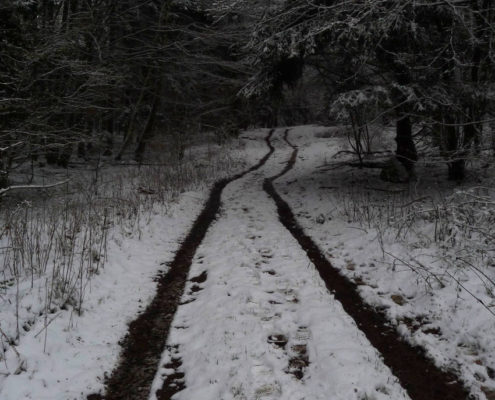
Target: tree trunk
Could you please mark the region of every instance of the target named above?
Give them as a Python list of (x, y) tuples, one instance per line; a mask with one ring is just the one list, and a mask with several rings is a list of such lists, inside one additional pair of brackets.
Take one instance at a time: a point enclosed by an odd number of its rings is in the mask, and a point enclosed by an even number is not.
[(448, 179), (454, 181), (462, 181), (465, 177), (465, 160), (463, 159), (458, 159), (448, 163)]
[(403, 116), (397, 121), (396, 130), (396, 141), (397, 145), (396, 152), (396, 157), (405, 168), (408, 173), (410, 178), (413, 178), (415, 174), (414, 169), (415, 163), (418, 159), (418, 157), (414, 141), (412, 135), (412, 125), (409, 116)]
[[(490, 129), (491, 140), (491, 144), (492, 152), (493, 156), (495, 156), (495, 120), (491, 120), (489, 125)], [(491, 118), (493, 118), (492, 116)]]
[(140, 163), (143, 161), (143, 157), (147, 141), (151, 138), (153, 131), (154, 124), (158, 107), (160, 103), (160, 95), (156, 94), (153, 101), (152, 107), (145, 126), (138, 140), (138, 144), (136, 148), (134, 157), (135, 161)]
[(445, 140), (446, 155), (453, 160), (447, 162), (448, 170), (448, 180), (459, 181), (464, 180), (465, 174), (465, 160), (462, 154), (462, 144), (460, 144), (458, 129), (454, 124), (454, 120), (448, 118), (444, 121), (448, 124), (442, 127), (445, 135), (444, 142)]
[(128, 147), (133, 139), (134, 135), (135, 124), (137, 119), (138, 113), (144, 100), (145, 95), (147, 86), (149, 81), (151, 77), (151, 69), (149, 69), (147, 74), (143, 85), (140, 91), (140, 94), (136, 104), (134, 106), (129, 120), (124, 139), (122, 146), (115, 158), (116, 161), (120, 161), (125, 151)]

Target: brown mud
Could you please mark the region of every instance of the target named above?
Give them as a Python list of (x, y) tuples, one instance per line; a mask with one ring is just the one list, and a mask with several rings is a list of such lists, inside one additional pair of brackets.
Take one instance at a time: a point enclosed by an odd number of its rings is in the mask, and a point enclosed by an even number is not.
[[(119, 363), (105, 382), (105, 394), (89, 394), (87, 400), (143, 400), (148, 399), (152, 383), (158, 368), (161, 355), (164, 349), (173, 319), (184, 291), (192, 260), (208, 229), (217, 216), (221, 205), (221, 194), (226, 185), (263, 166), (275, 150), (269, 141), (275, 130), (272, 129), (265, 139), (269, 149), (266, 155), (255, 165), (247, 170), (232, 177), (221, 180), (215, 184), (203, 209), (169, 265), (169, 273), (158, 275), (157, 280), (157, 288), (155, 296), (146, 309), (133, 321), (129, 325), (128, 333), (120, 343), (122, 347)], [(174, 383), (173, 387), (167, 387), (167, 379), (164, 386), (158, 393), (160, 400), (168, 399), (181, 389), (181, 385), (175, 384), (177, 379), (173, 379)], [(175, 360), (175, 365), (180, 366), (180, 360)]]
[(273, 182), (293, 168), (297, 158), (298, 150), (288, 139), (288, 130), (286, 130), (284, 139), (293, 150), (290, 158), (282, 172), (264, 180), (263, 188), (276, 203), (280, 220), (298, 242), (315, 266), (328, 289), (342, 305), (346, 313), (350, 315), (374, 347), (382, 354), (383, 360), (397, 378), (412, 400), (464, 400), (469, 398), (468, 393), (455, 374), (440, 370), (425, 354), (423, 348), (415, 347), (402, 340), (395, 327), (391, 326), (385, 315), (363, 302), (356, 285), (340, 274), (338, 270), (333, 267), (310, 237), (306, 235), (296, 219), (288, 204), (283, 200), (274, 188)]

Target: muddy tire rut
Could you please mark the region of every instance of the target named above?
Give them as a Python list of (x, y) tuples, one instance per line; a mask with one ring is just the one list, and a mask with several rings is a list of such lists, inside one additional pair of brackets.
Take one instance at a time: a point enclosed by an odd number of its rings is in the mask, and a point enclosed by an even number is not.
[[(289, 129), (284, 133), (284, 140), (293, 149), (290, 158), (281, 172), (263, 181), (263, 189), (275, 203), (280, 221), (296, 240), (314, 265), (327, 288), (342, 305), (346, 313), (350, 316), (372, 345), (381, 353), (384, 362), (397, 378), (412, 400), (463, 400), (468, 398), (468, 392), (453, 373), (443, 371), (436, 367), (421, 348), (414, 347), (402, 340), (396, 329), (392, 327), (384, 314), (364, 303), (359, 294), (357, 285), (346, 278), (333, 267), (310, 237), (305, 234), (289, 206), (276, 191), (273, 182), (292, 169), (297, 160), (298, 150), (288, 139)], [(275, 150), (271, 140), (274, 130), (272, 129), (265, 138), (269, 151), (257, 164), (244, 172), (216, 183), (203, 209), (169, 265), (168, 273), (157, 277), (158, 282), (156, 294), (149, 306), (130, 324), (128, 333), (122, 341), (122, 350), (119, 363), (106, 381), (105, 393), (88, 395), (87, 400), (148, 399), (152, 383), (158, 368), (162, 353), (166, 346), (172, 322), (183, 295), (193, 258), (208, 229), (217, 216), (220, 208), (222, 191), (230, 183), (263, 166)], [(165, 379), (162, 388), (156, 393), (159, 400), (168, 400), (184, 388), (184, 374), (179, 371), (181, 364), (180, 358), (173, 358), (168, 368), (177, 371)], [(289, 347), (291, 357), (286, 371), (299, 380), (303, 377), (305, 368), (309, 365), (306, 344), (302, 342)], [(287, 343), (285, 337), (274, 335), (268, 338), (270, 343), (284, 347)], [(190, 279), (196, 284), (197, 290), (201, 290), (200, 284), (207, 280), (207, 272)], [(275, 274), (274, 270), (267, 270), (266, 274)]]
[[(257, 164), (243, 172), (229, 178), (218, 181), (214, 186), (204, 207), (170, 263), (168, 272), (157, 277), (157, 288), (155, 296), (146, 309), (133, 321), (129, 325), (128, 333), (121, 342), (122, 349), (119, 362), (117, 366), (105, 381), (105, 394), (91, 394), (87, 396), (87, 400), (139, 400), (148, 398), (151, 387), (170, 329), (175, 314), (183, 294), (192, 260), (208, 229), (217, 216), (221, 205), (221, 198), (222, 192), (226, 185), (262, 167), (274, 152), (270, 140), (274, 132), (273, 128), (265, 138), (269, 151)], [(174, 393), (163, 389), (160, 398), (170, 398)]]

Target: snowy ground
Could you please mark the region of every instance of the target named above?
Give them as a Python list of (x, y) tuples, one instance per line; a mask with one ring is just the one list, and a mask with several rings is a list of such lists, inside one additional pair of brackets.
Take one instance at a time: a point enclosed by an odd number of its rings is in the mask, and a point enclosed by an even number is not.
[[(189, 278), (203, 277), (189, 282), (174, 322), (150, 396), (153, 400), (165, 377), (176, 372), (164, 366), (180, 357), (185, 386), (173, 399), (235, 400), (275, 399), (292, 400), (312, 399), (359, 400), (409, 399), (407, 395), (363, 334), (326, 289), (306, 255), (279, 221), (274, 203), (262, 189), (263, 179), (283, 170), (291, 150), (282, 139), (283, 129), (278, 129), (274, 138), (275, 152), (264, 167), (227, 186), (222, 197), (223, 204), (219, 218), (210, 228), (193, 261)], [(403, 190), (403, 186), (385, 185), (376, 178), (377, 171), (358, 171), (348, 168), (327, 168), (336, 152), (349, 148), (344, 137), (325, 128), (309, 126), (291, 129), (288, 139), (301, 148), (294, 169), (274, 183), (277, 190), (291, 206), (305, 230), (343, 273), (360, 285), (361, 294), (367, 302), (386, 311), (391, 320), (408, 339), (425, 347), (438, 364), (457, 370), (480, 400), (495, 399), (495, 319), (477, 299), (490, 309), (495, 306), (493, 295), (486, 283), (470, 269), (447, 269), (448, 265), (438, 261), (442, 250), (428, 238), (432, 227), (426, 223), (406, 240), (396, 240), (396, 232), (382, 232), (362, 208), (365, 201), (388, 202), (390, 193), (356, 189), (365, 187)], [(22, 335), (16, 348), (21, 358), (9, 347), (0, 367), (0, 400), (36, 399), (47, 400), (85, 399), (85, 395), (102, 390), (104, 376), (112, 370), (119, 353), (119, 341), (125, 333), (127, 325), (152, 298), (156, 285), (153, 279), (171, 258), (201, 207), (207, 195), (207, 189), (181, 194), (176, 204), (165, 211), (158, 209), (139, 234), (117, 230), (112, 232), (106, 265), (91, 283), (81, 317), (68, 310), (55, 310), (53, 314), (38, 319)], [(252, 165), (266, 153), (265, 129), (244, 135), (242, 150), (234, 156)], [(12, 289), (6, 288), (1, 296), (0, 328), (12, 325)], [(36, 309), (44, 300), (41, 280), (38, 290), (23, 298), (22, 309)], [(494, 267), (483, 266), (483, 273), (495, 281)], [(423, 184), (423, 190), (438, 184), (431, 180)], [(422, 275), (418, 263), (428, 268), (430, 274)], [(420, 190), (411, 198), (423, 197)]]
[[(43, 331), (44, 323), (43, 319), (36, 322), (22, 337), (16, 349), (27, 363), (24, 371), (1, 378), (0, 396), (1, 400), (18, 400), (22, 399), (45, 400), (77, 399), (103, 386), (103, 374), (111, 370), (119, 354), (119, 341), (125, 332), (129, 321), (149, 302), (154, 293), (155, 285), (153, 278), (156, 274), (172, 256), (178, 245), (178, 239), (186, 233), (207, 194), (190, 192), (184, 194), (180, 202), (174, 206), (169, 215), (157, 215), (147, 227), (140, 240), (137, 236), (127, 237), (116, 234), (110, 241), (108, 262), (98, 278), (92, 280), (85, 302), (83, 316), (78, 316), (70, 312), (60, 311), (49, 316), (55, 320)], [(11, 348), (7, 354), (7, 359), (1, 366), (3, 374), (15, 372), (19, 361)], [(42, 303), (42, 299), (37, 299), (36, 293), (24, 299), (23, 306), (28, 307), (27, 302)]]
[[(456, 191), (481, 186), (493, 187), (493, 180), (485, 170), (476, 179), (472, 176), (461, 186), (446, 181), (444, 167), (419, 164), (418, 169), (419, 181), (412, 186), (385, 183), (378, 178), (379, 170), (365, 170), (336, 165), (351, 158), (341, 151), (350, 150), (347, 138), (336, 129), (309, 126), (292, 129), (288, 137), (291, 143), (299, 146), (299, 156), (294, 169), (278, 180), (275, 185), (297, 216), (299, 222), (341, 272), (359, 285), (361, 296), (370, 304), (384, 310), (403, 335), (413, 343), (423, 346), (439, 366), (452, 369), (461, 376), (479, 399), (495, 399), (495, 317), (492, 313), (495, 309), (494, 285), (495, 271), (488, 254), (481, 258), (475, 258), (476, 241), (456, 244), (453, 248), (447, 241), (433, 241), (434, 227), (427, 219), (417, 218), (406, 235), (397, 236), (396, 222), (383, 222), (388, 218), (411, 218), (407, 213), (416, 208), (401, 207), (411, 203), (415, 207), (432, 208), (432, 196), (444, 201)], [(379, 139), (393, 149), (392, 135)], [(471, 268), (459, 259), (472, 260), (476, 268)], [(392, 211), (387, 212), (387, 208), (401, 210), (402, 215)]]
[[(182, 237), (187, 233), (209, 194), (209, 186), (206, 181), (200, 183), (195, 190), (182, 193), (171, 202), (153, 207), (151, 212), (147, 210), (138, 222), (132, 224), (134, 230), (127, 229), (125, 224), (110, 229), (106, 255), (107, 261), (98, 274), (89, 281), (85, 290), (82, 315), (78, 315), (70, 305), (66, 310), (56, 306), (44, 315), (48, 277), (35, 278), (32, 284), (28, 276), (20, 282), (18, 292), (16, 285), (0, 286), (0, 342), (4, 351), (0, 351), (0, 400), (53, 400), (84, 399), (88, 394), (100, 391), (103, 387), (104, 376), (112, 370), (120, 351), (119, 342), (126, 332), (128, 323), (148, 304), (155, 292), (155, 277), (159, 271), (167, 271), (166, 263), (172, 259)], [(209, 181), (234, 173), (257, 160), (260, 146), (266, 151), (266, 144), (252, 141), (242, 140), (231, 146), (235, 169), (215, 171), (208, 177)], [(6, 336), (13, 337), (16, 327), (16, 298), (18, 298), (18, 313), (20, 325), (20, 337), (15, 347), (6, 342)], [(210, 149), (204, 147), (194, 149), (203, 158), (208, 158)]]
[[(228, 186), (224, 192), (222, 212), (218, 221), (211, 227), (198, 251), (190, 271), (191, 279), (206, 273), (207, 278), (199, 290), (196, 283), (190, 282), (175, 318), (169, 339), (169, 349), (163, 355), (161, 365), (168, 365), (173, 357), (182, 359), (180, 370), (185, 372), (185, 389), (177, 394), (174, 399), (232, 400), (237, 399), (339, 399), (343, 400), (386, 399), (404, 399), (408, 398), (378, 354), (352, 320), (328, 291), (302, 249), (279, 221), (274, 203), (262, 189), (263, 179), (280, 172), (291, 153), (280, 139), (284, 130), (278, 130), (273, 141), (277, 150), (263, 168)], [(162, 367), (155, 380), (154, 389), (160, 388), (163, 378), (175, 371)]]

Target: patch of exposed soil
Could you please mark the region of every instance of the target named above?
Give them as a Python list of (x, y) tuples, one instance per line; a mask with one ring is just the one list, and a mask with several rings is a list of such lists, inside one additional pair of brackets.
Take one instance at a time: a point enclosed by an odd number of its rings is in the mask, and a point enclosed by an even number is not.
[(293, 355), (289, 360), (288, 368), (287, 372), (293, 375), (298, 379), (303, 379), (305, 369), (309, 366), (309, 358), (307, 352), (307, 346), (304, 344), (298, 344), (300, 345), (295, 345), (291, 347), (291, 351)]
[(198, 283), (204, 283), (207, 279), (207, 273), (208, 272), (204, 271), (199, 275), (190, 279), (191, 282)]
[(274, 188), (273, 182), (290, 170), (294, 166), (298, 152), (297, 148), (288, 141), (288, 129), (284, 137), (285, 141), (293, 148), (292, 154), (283, 171), (273, 177), (265, 179), (263, 188), (276, 203), (280, 220), (299, 243), (317, 269), (328, 289), (342, 305), (345, 311), (353, 318), (357, 325), (364, 333), (373, 346), (382, 354), (384, 362), (393, 372), (409, 395), (412, 400), (463, 400), (468, 398), (468, 392), (453, 373), (442, 371), (434, 365), (433, 361), (426, 357), (424, 350), (418, 347), (414, 347), (402, 340), (396, 329), (391, 326), (385, 315), (364, 303), (358, 292), (357, 285), (340, 274), (338, 270), (333, 267), (310, 237), (306, 235), (296, 220), (292, 211), (289, 206), (280, 196)]
[(156, 394), (159, 400), (166, 399), (170, 399), (174, 394), (179, 392), (185, 388), (184, 379), (184, 373), (179, 371), (182, 364), (181, 358), (172, 358), (170, 362), (163, 366), (168, 370), (172, 370), (175, 372), (168, 374), (165, 378), (164, 383), (161, 389), (158, 390)]
[(284, 348), (285, 348), (286, 344), (287, 344), (288, 340), (286, 336), (281, 334), (276, 334), (274, 335), (270, 335), (267, 340), (268, 343), (272, 344), (277, 347)]
[(193, 285), (190, 290), (192, 294), (193, 293), (196, 293), (202, 290), (202, 288), (198, 285)]
[[(220, 208), (222, 192), (226, 185), (263, 166), (275, 150), (270, 141), (275, 130), (271, 130), (265, 139), (269, 149), (266, 155), (255, 165), (247, 170), (232, 177), (218, 181), (214, 186), (201, 213), (197, 218), (169, 266), (168, 274), (159, 274), (156, 294), (149, 306), (133, 321), (129, 325), (128, 333), (121, 342), (122, 349), (119, 363), (106, 381), (105, 394), (89, 394), (87, 400), (133, 400), (148, 399), (152, 382), (156, 373), (158, 364), (167, 339), (172, 321), (183, 294), (189, 271), (193, 258), (209, 227), (216, 217)], [(167, 393), (173, 393), (167, 389), (167, 381), (160, 392), (160, 400), (166, 400), (171, 397)]]

